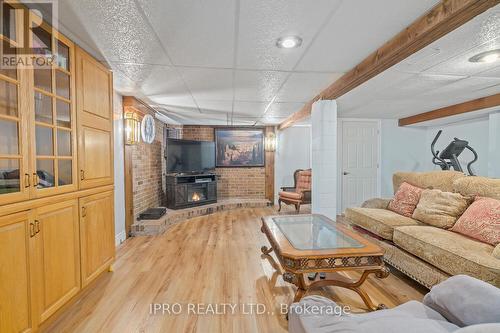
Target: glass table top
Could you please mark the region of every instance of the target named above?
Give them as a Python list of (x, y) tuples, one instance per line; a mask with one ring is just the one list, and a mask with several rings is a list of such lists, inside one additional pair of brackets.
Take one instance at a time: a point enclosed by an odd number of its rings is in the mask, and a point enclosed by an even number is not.
[(350, 248), (361, 248), (365, 246), (336, 228), (326, 217), (319, 215), (296, 215), (294, 216), (288, 216), (272, 217), (273, 221), (295, 249), (302, 250), (318, 250)]

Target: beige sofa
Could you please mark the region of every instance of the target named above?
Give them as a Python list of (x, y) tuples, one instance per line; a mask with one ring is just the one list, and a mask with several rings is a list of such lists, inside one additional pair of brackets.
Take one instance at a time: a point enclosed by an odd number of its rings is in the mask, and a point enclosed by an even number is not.
[[(361, 208), (350, 208), (346, 210), (345, 217), (350, 224), (367, 237), (375, 241), (385, 249), (385, 261), (410, 277), (429, 288), (453, 275), (464, 274), (480, 279), (500, 287), (500, 244), (496, 248), (491, 245), (474, 240), (457, 233), (427, 225), (419, 221), (397, 214), (387, 209), (390, 199), (372, 199), (365, 202)], [(394, 192), (398, 189), (400, 184), (405, 181), (418, 187), (439, 189), (443, 191), (459, 192), (463, 195), (477, 195), (494, 198), (500, 200), (500, 179), (493, 179), (481, 177), (470, 177), (454, 171), (437, 171), (424, 173), (396, 173), (393, 177)]]

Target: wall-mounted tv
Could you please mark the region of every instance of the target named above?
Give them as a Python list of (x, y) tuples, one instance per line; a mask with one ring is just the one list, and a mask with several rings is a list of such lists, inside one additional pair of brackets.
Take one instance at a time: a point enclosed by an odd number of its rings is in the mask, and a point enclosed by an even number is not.
[(206, 172), (215, 169), (215, 142), (185, 140), (177, 139), (167, 139), (166, 145), (167, 173), (187, 173)]

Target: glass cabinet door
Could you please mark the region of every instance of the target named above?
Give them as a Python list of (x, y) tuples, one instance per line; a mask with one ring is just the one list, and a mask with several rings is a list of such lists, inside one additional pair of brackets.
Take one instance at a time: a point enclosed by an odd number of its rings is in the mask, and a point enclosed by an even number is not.
[[(0, 205), (21, 200), (27, 199), (29, 195), (30, 177), (28, 167), (26, 142), (27, 142), (26, 130), (23, 119), (25, 119), (24, 105), (19, 97), (21, 88), (20, 77), (22, 73), (18, 68), (0, 67)], [(2, 50), (9, 47), (10, 40), (0, 35), (0, 41)]]
[(40, 52), (48, 57), (55, 55), (52, 67), (33, 67), (33, 78), (34, 92), (33, 96), (34, 116), (34, 144), (33, 161), (35, 192), (36, 197), (75, 190), (77, 185), (76, 164), (76, 133), (74, 95), (73, 44), (63, 36), (56, 33), (52, 35), (43, 26), (37, 30), (33, 29), (33, 40), (46, 47)]

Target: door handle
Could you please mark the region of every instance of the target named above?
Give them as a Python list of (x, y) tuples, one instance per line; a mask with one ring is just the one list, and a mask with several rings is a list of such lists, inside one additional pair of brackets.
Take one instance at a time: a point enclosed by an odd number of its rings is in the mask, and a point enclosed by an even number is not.
[(40, 222), (39, 220), (35, 220), (35, 234), (38, 234), (40, 231)]
[(34, 236), (36, 234), (35, 229), (35, 224), (32, 222), (30, 222), (29, 225), (29, 230), (30, 238)]
[(39, 185), (39, 179), (37, 173), (33, 173), (33, 186), (35, 187)]
[(82, 217), (86, 217), (86, 207), (82, 207)]
[(84, 170), (80, 170), (80, 179), (83, 180), (85, 179), (85, 175)]
[(345, 171), (344, 170), (343, 175), (349, 175), (350, 173)]
[(26, 173), (25, 176), (25, 188), (31, 187), (30, 186), (30, 175)]

